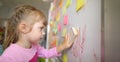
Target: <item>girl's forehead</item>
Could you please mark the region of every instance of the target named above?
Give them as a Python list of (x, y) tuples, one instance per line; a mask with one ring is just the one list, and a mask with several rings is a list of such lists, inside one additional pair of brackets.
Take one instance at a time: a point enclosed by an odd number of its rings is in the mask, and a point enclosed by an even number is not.
[(42, 21), (38, 21), (37, 23), (36, 21), (34, 25), (36, 26), (45, 27)]

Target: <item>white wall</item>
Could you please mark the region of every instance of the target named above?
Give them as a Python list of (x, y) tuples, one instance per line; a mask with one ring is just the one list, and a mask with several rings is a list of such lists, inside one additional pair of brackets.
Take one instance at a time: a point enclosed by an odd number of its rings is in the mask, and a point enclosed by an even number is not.
[(105, 1), (104, 14), (105, 15), (104, 17), (104, 21), (105, 25), (104, 23), (105, 29), (105, 62), (120, 62), (120, 0), (103, 0)]

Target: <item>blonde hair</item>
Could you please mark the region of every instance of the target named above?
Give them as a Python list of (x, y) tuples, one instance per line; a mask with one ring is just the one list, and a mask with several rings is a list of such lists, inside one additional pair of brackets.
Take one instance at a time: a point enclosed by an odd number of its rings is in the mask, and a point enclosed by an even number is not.
[[(39, 10), (32, 6), (28, 5), (21, 5), (17, 7), (16, 7), (9, 21), (8, 22), (7, 28), (8, 26), (7, 31), (6, 39), (3, 44), (4, 49), (8, 47), (10, 44), (11, 43), (16, 43), (16, 41), (18, 41), (18, 40), (19, 36), (18, 38), (19, 34), (19, 33), (17, 29), (19, 23), (24, 20), (25, 21), (26, 21), (32, 25), (36, 22), (38, 21), (42, 21), (45, 26), (47, 25), (47, 21), (45, 15)], [(28, 17), (33, 15), (35, 15), (33, 19), (31, 20), (26, 20), (27, 18)]]

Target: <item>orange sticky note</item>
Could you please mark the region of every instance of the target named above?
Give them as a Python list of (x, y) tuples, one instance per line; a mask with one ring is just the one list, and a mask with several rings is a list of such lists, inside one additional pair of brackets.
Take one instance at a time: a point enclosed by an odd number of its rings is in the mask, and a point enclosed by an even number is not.
[(58, 41), (54, 40), (53, 40), (50, 45), (52, 48), (55, 47), (56, 47), (56, 42)]
[(63, 0), (60, 0), (59, 6), (61, 9), (63, 2)]
[(64, 23), (63, 21), (64, 25), (66, 25), (68, 24), (68, 15), (65, 15), (64, 18)]

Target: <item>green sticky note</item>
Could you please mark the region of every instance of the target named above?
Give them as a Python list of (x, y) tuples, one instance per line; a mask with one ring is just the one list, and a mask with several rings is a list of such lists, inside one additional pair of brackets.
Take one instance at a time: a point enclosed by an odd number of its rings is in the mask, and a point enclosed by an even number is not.
[(55, 34), (56, 34), (58, 30), (57, 28), (53, 28), (54, 35)]

